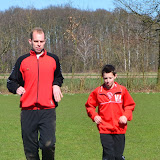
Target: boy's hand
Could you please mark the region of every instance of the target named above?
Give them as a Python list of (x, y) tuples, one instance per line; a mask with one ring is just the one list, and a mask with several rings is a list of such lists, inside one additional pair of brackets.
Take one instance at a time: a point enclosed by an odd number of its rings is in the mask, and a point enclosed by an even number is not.
[(101, 117), (100, 116), (96, 116), (95, 115), (94, 120), (96, 123), (97, 124), (101, 123), (102, 121)]
[(119, 119), (119, 123), (124, 124), (128, 123), (127, 122), (127, 120), (126, 116), (121, 116)]

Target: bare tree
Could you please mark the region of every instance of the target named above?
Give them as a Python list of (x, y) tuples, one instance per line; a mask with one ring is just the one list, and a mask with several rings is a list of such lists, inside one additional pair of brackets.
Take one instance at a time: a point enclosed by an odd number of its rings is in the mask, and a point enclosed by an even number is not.
[(86, 26), (84, 26), (79, 29), (77, 39), (78, 39), (77, 42), (77, 55), (82, 59), (83, 65), (83, 71), (86, 72), (86, 69), (87, 65), (91, 59), (93, 55), (94, 49), (94, 43), (92, 34), (90, 33), (90, 29)]
[[(150, 27), (152, 25), (158, 24), (156, 25), (160, 26), (158, 20), (157, 22), (157, 17), (159, 17), (160, 13), (160, 1), (158, 0), (152, 0), (148, 1), (144, 0), (139, 0), (135, 1), (131, 0), (115, 0), (116, 4), (118, 2), (120, 6), (124, 8), (130, 12), (134, 13), (134, 14), (139, 16), (145, 24), (147, 22), (148, 24), (146, 25)], [(159, 90), (160, 88), (160, 37), (158, 41), (159, 45), (158, 60), (158, 67), (157, 86)], [(159, 30), (160, 32), (159, 27), (157, 30), (160, 36)], [(152, 19), (150, 18), (148, 17), (152, 17)]]

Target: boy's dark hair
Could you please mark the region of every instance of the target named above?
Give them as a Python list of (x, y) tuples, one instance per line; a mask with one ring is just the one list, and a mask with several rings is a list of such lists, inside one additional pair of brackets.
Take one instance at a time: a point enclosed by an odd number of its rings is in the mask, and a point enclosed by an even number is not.
[(112, 72), (114, 76), (116, 75), (115, 68), (114, 66), (110, 65), (108, 65), (108, 64), (104, 66), (102, 70), (102, 78), (104, 73), (108, 73)]

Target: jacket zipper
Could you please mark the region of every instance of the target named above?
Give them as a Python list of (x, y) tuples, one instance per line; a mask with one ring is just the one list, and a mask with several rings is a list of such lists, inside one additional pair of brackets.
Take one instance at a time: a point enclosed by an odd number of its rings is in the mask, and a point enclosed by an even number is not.
[(37, 59), (38, 72), (38, 76), (37, 85), (37, 104), (38, 102), (38, 96), (39, 84), (39, 59)]

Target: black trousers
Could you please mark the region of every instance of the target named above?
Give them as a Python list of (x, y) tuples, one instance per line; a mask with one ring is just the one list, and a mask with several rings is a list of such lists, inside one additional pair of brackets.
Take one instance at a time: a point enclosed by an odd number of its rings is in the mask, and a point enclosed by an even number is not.
[(46, 109), (44, 110), (22, 110), (21, 113), (21, 128), (23, 143), (25, 155), (27, 160), (40, 160), (39, 155), (39, 148), (42, 149), (42, 160), (54, 160), (55, 144), (56, 140), (55, 136), (56, 120), (56, 114), (55, 109)]
[(103, 148), (103, 153), (102, 160), (124, 160), (125, 158), (124, 159), (123, 155), (125, 144), (125, 135), (123, 134), (100, 134), (101, 143)]

